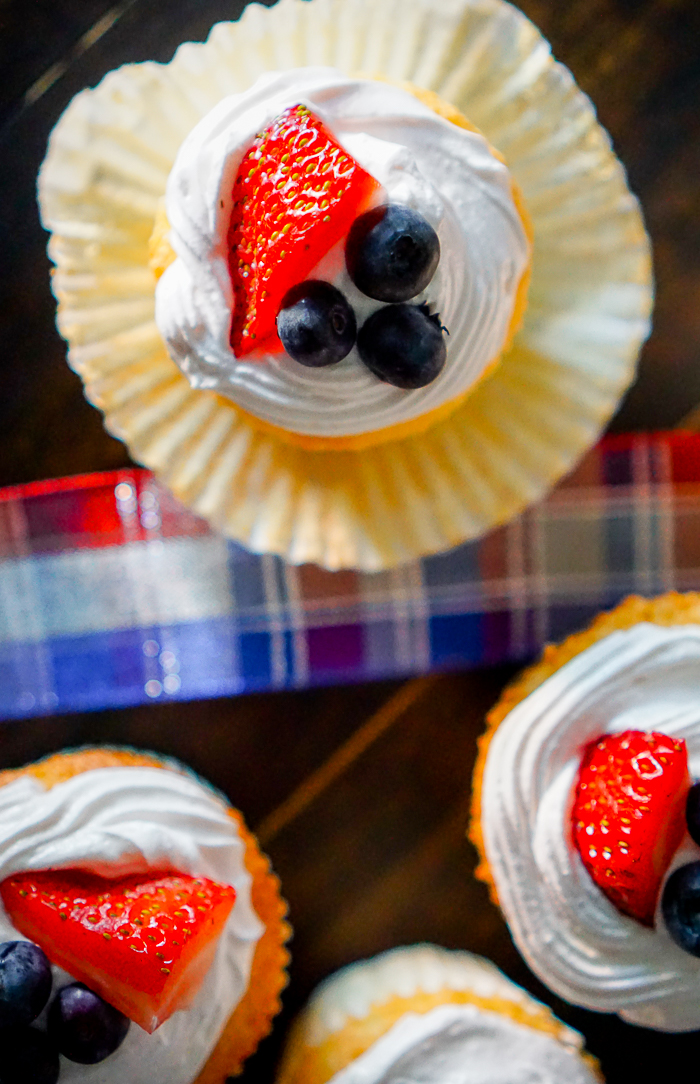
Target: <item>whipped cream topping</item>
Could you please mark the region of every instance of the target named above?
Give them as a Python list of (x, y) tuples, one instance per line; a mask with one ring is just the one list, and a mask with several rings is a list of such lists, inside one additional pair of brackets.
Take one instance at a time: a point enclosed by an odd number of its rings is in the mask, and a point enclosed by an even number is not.
[[(591, 1009), (617, 1012), (630, 1022), (670, 1032), (700, 1028), (700, 960), (680, 949), (669, 937), (658, 907), (655, 928), (649, 929), (617, 911), (588, 875), (573, 842), (570, 816), (583, 747), (604, 734), (630, 729), (663, 732), (686, 741), (691, 776), (700, 779), (700, 626), (688, 625), (668, 628), (642, 623), (628, 630), (615, 632), (570, 660), (510, 712), (497, 729), (489, 747), (483, 783), (481, 820), (486, 853), (502, 909), (516, 944), (535, 974), (562, 997)], [(700, 857), (700, 850), (687, 835), (667, 872)]]
[[(190, 1008), (174, 1014), (150, 1036), (133, 1023), (121, 1047), (97, 1065), (81, 1065), (61, 1057), (61, 1081), (98, 1084), (191, 1084), (211, 1053), (227, 1021), (247, 988), (255, 945), (264, 930), (251, 905), (251, 879), (244, 865), (245, 848), (222, 800), (193, 777), (173, 771), (146, 767), (117, 767), (89, 770), (46, 791), (38, 780), (25, 775), (0, 788), (0, 881), (16, 872), (54, 868), (77, 868), (114, 878), (136, 873), (172, 870), (234, 886), (237, 898), (217, 947), (215, 959)], [(0, 901), (0, 941), (26, 940), (13, 926)], [(74, 979), (63, 970), (53, 966), (53, 993)], [(46, 1009), (36, 1024), (43, 1027)]]
[(575, 1049), (538, 1030), (516, 1023), (505, 1016), (468, 1005), (444, 1004), (425, 1014), (407, 1013), (383, 1036), (358, 1058), (332, 1078), (331, 1084), (532, 1084), (533, 1080), (540, 1084), (593, 1084), (598, 1079), (582, 1060)]
[[(347, 78), (330, 68), (311, 68), (264, 74), (248, 91), (224, 99), (192, 130), (179, 151), (167, 184), (166, 208), (176, 260), (161, 277), (156, 292), (156, 321), (169, 351), (194, 387), (215, 390), (266, 422), (306, 435), (339, 437), (373, 431), (416, 418), (467, 392), (501, 352), (513, 310), (517, 287), (529, 261), (529, 244), (512, 197), (509, 173), (482, 137), (444, 120), (408, 92), (380, 82)], [(383, 186), (376, 202), (397, 201), (418, 210), (435, 227), (441, 243), (441, 261), (431, 283), (412, 303), (427, 302), (448, 329), (446, 366), (434, 382), (423, 388), (406, 391), (378, 380), (363, 364), (355, 347), (340, 363), (315, 370), (299, 364), (284, 353), (237, 360), (228, 342), (233, 300), (227, 261), (227, 233), (232, 207), (231, 191), (238, 167), (255, 136), (287, 107), (303, 103), (321, 118), (342, 145)], [(326, 279), (342, 290), (357, 313), (358, 327), (382, 304), (361, 295), (347, 275), (341, 243), (308, 276)]]

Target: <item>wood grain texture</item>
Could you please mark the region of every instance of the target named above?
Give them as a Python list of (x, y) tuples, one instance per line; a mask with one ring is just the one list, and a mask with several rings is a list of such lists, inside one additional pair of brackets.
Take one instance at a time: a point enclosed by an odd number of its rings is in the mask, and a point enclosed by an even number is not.
[[(410, 697), (385, 727), (376, 715), (401, 692), (398, 682), (188, 704), (155, 705), (124, 711), (37, 720), (0, 727), (0, 768), (15, 766), (62, 747), (97, 742), (128, 744), (179, 757), (215, 783), (269, 835), (268, 850), (282, 878), (294, 928), (292, 976), (282, 1019), (241, 1078), (249, 1084), (270, 1084), (287, 1022), (317, 982), (337, 966), (392, 945), (425, 939), (483, 952), (585, 1034), (612, 1084), (656, 1082), (662, 1071), (698, 1054), (698, 1035), (663, 1036), (566, 1005), (544, 990), (518, 957), (499, 914), (474, 876), (475, 854), (464, 838), (475, 744), (485, 714), (512, 673), (504, 669), (439, 677), (426, 696)], [(50, 130), (73, 94), (122, 62), (150, 59), (168, 60), (181, 39), (202, 40), (213, 21), (238, 15), (242, 0), (135, 0), (124, 16), (30, 106), (21, 109), (22, 98), (39, 77), (73, 49), (79, 38), (113, 5), (107, 0), (36, 0), (29, 8), (18, 0), (1, 0), (0, 105), (7, 119), (0, 133), (0, 337), (0, 485), (127, 464), (125, 448), (103, 431), (99, 415), (84, 401), (79, 380), (66, 368), (64, 345), (55, 331), (45, 242), (36, 211), (33, 185)], [(700, 401), (700, 4), (695, 0), (522, 0), (520, 7), (538, 24), (598, 109), (642, 203), (654, 244), (658, 294), (654, 332), (643, 353), (639, 377), (613, 422), (616, 429), (672, 426)], [(353, 741), (364, 725), (372, 741)]]

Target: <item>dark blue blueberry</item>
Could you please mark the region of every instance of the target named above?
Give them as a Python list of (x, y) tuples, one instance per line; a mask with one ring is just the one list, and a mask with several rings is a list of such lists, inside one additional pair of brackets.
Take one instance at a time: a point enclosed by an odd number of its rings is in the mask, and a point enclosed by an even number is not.
[(685, 951), (696, 956), (700, 956), (700, 860), (680, 867), (670, 876), (664, 889), (662, 900), (662, 910), (664, 921), (673, 940)]
[(700, 846), (700, 783), (696, 783), (689, 790), (686, 807), (686, 820), (689, 833), (695, 842)]
[(346, 244), (346, 261), (349, 273), (357, 288), (371, 298), (387, 302), (405, 302), (418, 295), (431, 281), (440, 260), (440, 243), (435, 231), (419, 212), (398, 204), (387, 204), (373, 209), (358, 217), (350, 230)]
[(431, 383), (438, 376), (445, 364), (446, 350), (442, 327), (438, 316), (430, 314), (426, 306), (393, 305), (380, 308), (367, 319), (359, 333), (357, 343), (361, 359), (378, 378), (402, 389), (416, 389)]
[(0, 1028), (4, 1028), (30, 1024), (43, 1009), (51, 993), (52, 979), (50, 964), (42, 950), (34, 943), (22, 941), (11, 941), (0, 944)]
[(60, 1052), (70, 1060), (83, 1064), (93, 1064), (103, 1061), (120, 1046), (127, 1034), (130, 1024), (129, 1019), (81, 983), (73, 983), (62, 988), (50, 1006), (48, 1018), (48, 1034)]
[(27, 1027), (14, 1027), (10, 1031), (3, 1033), (0, 1039), (0, 1084), (56, 1084), (59, 1076), (59, 1058), (57, 1050), (46, 1034), (35, 1028)]
[(300, 364), (312, 367), (322, 367), (339, 362), (350, 352), (356, 340), (357, 330), (355, 315), (345, 296), (328, 282), (309, 279), (290, 290), (283, 300), (277, 319), (278, 334), (287, 353)]

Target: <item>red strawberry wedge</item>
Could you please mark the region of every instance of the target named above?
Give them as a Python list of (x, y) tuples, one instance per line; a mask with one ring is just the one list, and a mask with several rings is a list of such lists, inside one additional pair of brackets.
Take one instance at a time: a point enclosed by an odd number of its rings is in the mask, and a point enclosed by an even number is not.
[(337, 242), (346, 236), (355, 218), (366, 209), (379, 185), (336, 140), (320, 119), (302, 104), (286, 110), (258, 135), (239, 167), (233, 190), (233, 207), (228, 236), (229, 264), (234, 296), (234, 311), (229, 339), (237, 358), (256, 352), (280, 352), (283, 348), (276, 331), (276, 318), (285, 294), (308, 277), (309, 273)]
[(3, 903), (15, 928), (42, 948), (50, 961), (66, 970), (150, 1033), (175, 1011), (189, 1006), (213, 960), (216, 944), (235, 899), (235, 890), (203, 878), (175, 875), (152, 878), (133, 876), (111, 881), (76, 870), (21, 873), (6, 879), (0, 886)]
[(584, 865), (599, 888), (618, 909), (648, 927), (653, 927), (655, 909), (663, 877), (683, 837), (685, 829), (685, 806), (690, 783), (685, 742), (660, 733), (629, 730), (604, 737), (588, 746), (582, 760), (572, 816), (574, 840)]

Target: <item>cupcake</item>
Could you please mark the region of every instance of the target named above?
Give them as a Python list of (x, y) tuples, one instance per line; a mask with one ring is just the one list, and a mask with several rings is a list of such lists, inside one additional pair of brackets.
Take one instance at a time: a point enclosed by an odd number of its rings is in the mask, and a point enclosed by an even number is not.
[(697, 691), (700, 678), (700, 595), (673, 593), (651, 600), (632, 597), (596, 619), (589, 628), (546, 650), (541, 661), (522, 674), (491, 712), (477, 762), (471, 837), (482, 857), (478, 875), (487, 882), (529, 967), (558, 995), (593, 1010), (617, 1013), (629, 1022), (672, 1033), (700, 1029), (700, 787), (700, 715)]
[(429, 0), (282, 0), (270, 10), (251, 3), (238, 23), (217, 24), (204, 44), (183, 44), (169, 65), (126, 65), (74, 99), (54, 129), (38, 183), (42, 220), (50, 232), (59, 328), (69, 342), (69, 359), (110, 429), (186, 503), (225, 534), (258, 551), (335, 568), (383, 569), (476, 537), (542, 494), (592, 443), (630, 381), (648, 326), (651, 298), (649, 248), (636, 202), (592, 108), (527, 18), (500, 0), (459, 0), (437, 7)]
[(243, 1063), (270, 1029), (285, 981), (287, 927), (277, 881), (240, 816), (216, 791), (175, 762), (128, 750), (102, 748), (66, 752), (0, 775), (0, 1022), (3, 1031), (3, 1079), (51, 1084), (57, 1080), (101, 1084), (218, 1084), (241, 1071)]
[(278, 1084), (392, 1084), (407, 1081), (459, 1080), (461, 1084), (524, 1084), (535, 1079), (543, 1084), (590, 1084), (602, 1080), (595, 1059), (583, 1051), (583, 1037), (563, 1024), (544, 1006), (512, 982), (489, 961), (467, 952), (450, 951), (427, 944), (389, 950), (377, 957), (348, 966), (321, 985), (294, 1027), (279, 1071)]

